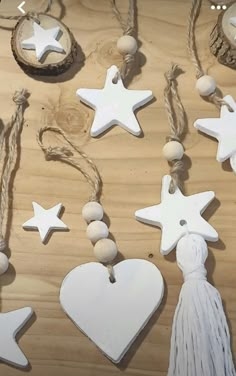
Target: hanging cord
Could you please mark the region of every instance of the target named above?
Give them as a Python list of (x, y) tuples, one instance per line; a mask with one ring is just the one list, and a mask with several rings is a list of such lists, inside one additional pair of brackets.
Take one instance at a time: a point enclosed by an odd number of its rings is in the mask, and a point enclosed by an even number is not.
[[(116, 0), (112, 0), (111, 2), (113, 11), (123, 31), (123, 35), (129, 35), (134, 37), (135, 25), (135, 0), (129, 0), (129, 7), (127, 21), (126, 21), (122, 18), (121, 14), (116, 5)], [(123, 81), (129, 75), (134, 65), (135, 59), (135, 55), (133, 54), (126, 54), (123, 58), (123, 63), (119, 71), (113, 79), (117, 81), (119, 73)]]
[[(2, 160), (4, 152), (5, 156), (5, 165), (3, 168), (1, 180), (1, 188), (0, 211), (0, 251), (4, 251), (6, 248), (6, 243), (4, 239), (4, 233), (3, 226), (6, 221), (5, 215), (8, 207), (10, 194), (10, 183), (13, 171), (14, 171), (16, 164), (18, 152), (18, 145), (22, 128), (24, 121), (23, 112), (24, 114), (24, 108), (27, 101), (28, 94), (27, 90), (23, 89), (21, 91), (17, 91), (14, 93), (13, 100), (16, 105), (16, 110), (10, 121), (3, 129), (0, 136), (0, 155)], [(6, 133), (10, 133), (8, 139), (6, 137)]]
[[(79, 170), (85, 178), (92, 188), (92, 192), (89, 200), (99, 202), (100, 194), (101, 194), (102, 182), (101, 177), (97, 168), (93, 161), (77, 146), (72, 142), (62, 130), (56, 127), (51, 126), (47, 126), (40, 129), (37, 134), (37, 141), (39, 145), (43, 151), (45, 155), (46, 160), (59, 160), (72, 166)], [(43, 134), (49, 131), (56, 133), (62, 136), (67, 143), (76, 151), (93, 171), (94, 175), (93, 177), (90, 176), (73, 156), (73, 152), (69, 149), (65, 147), (45, 147), (43, 143)]]
[[(46, 160), (58, 160), (65, 163), (70, 165), (80, 171), (92, 188), (92, 193), (90, 197), (90, 201), (99, 202), (102, 188), (102, 180), (99, 172), (95, 164), (81, 149), (81, 148), (74, 144), (61, 129), (51, 126), (46, 126), (43, 128), (39, 129), (36, 138), (39, 145), (43, 151), (45, 155)], [(48, 147), (44, 146), (43, 139), (43, 134), (49, 131), (56, 133), (62, 136), (67, 143), (72, 147), (87, 164), (87, 166), (91, 168), (93, 172), (93, 176), (86, 172), (80, 164), (73, 156), (73, 152), (69, 149), (65, 147)], [(114, 284), (115, 279), (113, 267), (109, 262), (106, 266), (108, 271), (110, 282)]]
[[(164, 102), (170, 128), (170, 135), (166, 139), (167, 142), (171, 141), (175, 141), (179, 142), (183, 147), (182, 142), (183, 135), (185, 131), (186, 122), (186, 118), (185, 111), (178, 93), (177, 87), (177, 83), (176, 79), (178, 75), (181, 71), (177, 64), (172, 63), (171, 69), (165, 73), (167, 84), (164, 90)], [(170, 183), (170, 193), (174, 193), (177, 187), (182, 190), (183, 186), (182, 179), (183, 172), (185, 171), (185, 167), (184, 163), (182, 159), (178, 160), (168, 161), (171, 167), (170, 172), (172, 179)], [(176, 114), (173, 105), (173, 101), (175, 101), (176, 107)]]
[[(52, 0), (43, 0), (43, 1), (40, 7), (38, 8), (41, 9), (41, 8), (44, 9), (40, 12), (44, 13), (48, 13), (50, 11), (52, 4)], [(0, 15), (0, 19), (5, 20), (18, 20), (22, 18), (22, 15), (12, 16), (5, 16), (1, 14)], [(27, 15), (31, 18), (35, 19), (37, 22), (37, 12), (33, 11), (35, 12), (29, 12)]]
[[(203, 70), (197, 53), (196, 38), (195, 31), (196, 27), (196, 23), (199, 15), (202, 3), (202, 0), (192, 0), (192, 4), (188, 20), (188, 34), (187, 45), (189, 54), (192, 62), (196, 70), (196, 78), (198, 79), (205, 75), (204, 71)], [(233, 110), (230, 105), (216, 94), (216, 90), (213, 93), (205, 97), (207, 98), (214, 104), (215, 104), (218, 109), (223, 105), (226, 105), (229, 110), (230, 111), (234, 111)]]

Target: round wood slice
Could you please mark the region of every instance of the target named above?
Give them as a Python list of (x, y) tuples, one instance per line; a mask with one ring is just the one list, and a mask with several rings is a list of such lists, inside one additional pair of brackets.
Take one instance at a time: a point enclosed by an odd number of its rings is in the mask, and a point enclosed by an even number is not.
[(77, 43), (69, 29), (58, 19), (50, 15), (41, 13), (36, 15), (41, 26), (46, 29), (52, 28), (59, 25), (62, 34), (58, 40), (64, 49), (65, 53), (60, 53), (52, 51), (45, 54), (41, 61), (38, 61), (36, 57), (35, 50), (31, 50), (23, 49), (21, 45), (22, 41), (33, 36), (33, 24), (34, 20), (28, 15), (22, 17), (16, 25), (12, 33), (11, 46), (13, 54), (17, 62), (27, 74), (35, 75), (56, 76), (66, 71), (74, 62), (77, 52)]
[(213, 29), (210, 35), (210, 47), (211, 51), (217, 58), (220, 63), (228, 66), (236, 70), (236, 27), (230, 23), (230, 19), (234, 16), (236, 20), (236, 2), (235, 4), (230, 5), (226, 11), (220, 13), (217, 23)]

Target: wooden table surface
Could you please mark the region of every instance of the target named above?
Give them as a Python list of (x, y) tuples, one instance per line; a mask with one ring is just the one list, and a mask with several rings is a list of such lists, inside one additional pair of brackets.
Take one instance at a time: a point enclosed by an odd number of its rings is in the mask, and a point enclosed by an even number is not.
[[(143, 130), (143, 137), (135, 137), (116, 126), (100, 138), (92, 139), (88, 133), (95, 111), (80, 103), (74, 94), (78, 87), (99, 88), (103, 86), (107, 68), (114, 63), (119, 65), (122, 61), (116, 49), (116, 42), (122, 31), (113, 14), (108, 0), (64, 0), (53, 4), (52, 13), (57, 17), (62, 9), (64, 23), (69, 26), (80, 45), (82, 52), (72, 70), (57, 79), (47, 78), (39, 80), (23, 73), (12, 56), (10, 45), (11, 32), (0, 28), (0, 116), (5, 123), (9, 120), (14, 110), (12, 95), (15, 90), (24, 87), (30, 91), (29, 106), (25, 113), (25, 123), (21, 138), (22, 142), (20, 165), (17, 171), (13, 189), (9, 243), (11, 254), (9, 272), (0, 278), (1, 292), (0, 310), (4, 312), (26, 306), (32, 306), (36, 315), (18, 342), (30, 361), (28, 373), (33, 376), (76, 376), (137, 375), (146, 376), (163, 376), (167, 374), (172, 319), (182, 283), (182, 276), (176, 264), (175, 253), (163, 258), (159, 252), (161, 231), (134, 220), (134, 210), (160, 202), (161, 177), (169, 172), (168, 165), (162, 157), (162, 148), (169, 129), (163, 101), (164, 74), (169, 68), (172, 61), (179, 64), (186, 73), (179, 77), (179, 91), (188, 116), (188, 132), (185, 142), (189, 178), (185, 181), (186, 195), (208, 190), (216, 191), (216, 198), (204, 215), (219, 233), (220, 239), (217, 243), (209, 243), (209, 255), (207, 266), (209, 280), (220, 290), (226, 311), (235, 353), (236, 349), (236, 249), (236, 178), (231, 170), (228, 162), (221, 164), (215, 161), (217, 142), (193, 129), (194, 119), (201, 117), (218, 117), (218, 112), (214, 106), (203, 101), (195, 91), (195, 75), (186, 50), (186, 22), (191, 0), (137, 0), (138, 18), (138, 35), (140, 43), (139, 67), (129, 89), (152, 89), (156, 100), (136, 113)], [(89, 186), (76, 170), (59, 162), (47, 162), (36, 141), (36, 131), (45, 124), (56, 124), (69, 134), (96, 162), (104, 182), (102, 202), (110, 221), (110, 230), (117, 242), (122, 259), (141, 258), (149, 260), (159, 267), (165, 280), (166, 289), (162, 305), (132, 347), (119, 366), (114, 365), (74, 326), (61, 309), (58, 298), (61, 283), (65, 275), (75, 266), (94, 260), (92, 244), (86, 239), (86, 226), (80, 212), (89, 195)], [(210, 2), (204, 0), (197, 30), (197, 36), (200, 58), (207, 73), (213, 75), (223, 93), (236, 97), (236, 73), (228, 68), (220, 65), (210, 53), (208, 47), (209, 34), (218, 17), (218, 10), (210, 10)], [(71, 231), (54, 233), (47, 245), (41, 244), (38, 232), (24, 231), (21, 226), (23, 222), (32, 217), (32, 200), (48, 208), (62, 201), (65, 208), (62, 218)], [(0, 7), (2, 14), (18, 14), (17, 7), (19, 0), (2, 0)], [(22, 371), (1, 363), (0, 374), (6, 376), (21, 375)], [(27, 0), (25, 10), (39, 9), (38, 0)], [(123, 13), (127, 11), (127, 0), (119, 0), (117, 3)], [(47, 136), (48, 144), (60, 144), (53, 136)], [(15, 21), (1, 21), (1, 25), (12, 26)]]

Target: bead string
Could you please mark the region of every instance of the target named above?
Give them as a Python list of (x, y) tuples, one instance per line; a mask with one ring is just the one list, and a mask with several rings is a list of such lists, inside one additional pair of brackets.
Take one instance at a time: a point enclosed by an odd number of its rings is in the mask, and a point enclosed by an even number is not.
[(212, 77), (205, 74), (200, 62), (197, 51), (195, 30), (198, 17), (199, 16), (202, 2), (202, 0), (192, 0), (192, 4), (189, 15), (188, 22), (188, 32), (187, 45), (190, 57), (193, 64), (196, 70), (196, 78), (197, 80), (196, 87), (200, 95), (206, 98), (214, 104), (219, 108), (223, 105), (227, 106), (228, 110), (232, 112), (233, 110), (231, 106), (225, 101), (217, 95), (216, 91), (217, 89), (215, 81)]
[[(44, 0), (39, 8), (39, 10), (42, 6), (42, 9), (44, 4), (46, 1), (46, 4), (44, 10), (43, 9), (42, 13), (46, 13), (50, 11), (52, 4), (52, 0)], [(23, 15), (12, 16), (8, 16), (0, 15), (0, 19), (7, 20), (18, 20), (23, 17), (21, 16)], [(37, 22), (38, 22), (37, 17), (37, 13), (35, 12), (29, 12), (27, 15), (31, 18), (35, 19), (36, 21)]]
[[(0, 252), (4, 252), (7, 248), (3, 225), (7, 225), (8, 219), (6, 214), (8, 214), (7, 210), (9, 203), (9, 198), (11, 194), (11, 181), (16, 165), (19, 152), (20, 136), (24, 120), (23, 115), (28, 96), (28, 92), (24, 89), (23, 90), (14, 92), (13, 99), (16, 105), (16, 110), (9, 123), (5, 125), (4, 124), (0, 134), (0, 159), (2, 166), (2, 173), (0, 185), (1, 194), (0, 203)], [(0, 253), (0, 275), (7, 271), (9, 264), (8, 258), (5, 253)]]
[[(45, 159), (49, 161), (52, 160), (58, 160), (70, 165), (80, 171), (92, 188), (92, 192), (90, 196), (89, 201), (82, 209), (82, 215), (88, 224), (86, 233), (88, 238), (90, 239), (94, 246), (94, 253), (98, 260), (106, 265), (109, 273), (109, 278), (112, 283), (115, 282), (115, 279), (113, 267), (111, 263), (115, 258), (118, 252), (116, 244), (114, 241), (108, 238), (109, 232), (107, 225), (102, 220), (104, 214), (104, 210), (99, 202), (103, 183), (99, 172), (95, 164), (80, 147), (74, 144), (60, 128), (51, 126), (46, 126), (38, 130), (36, 137), (38, 143), (45, 155)], [(43, 141), (43, 135), (48, 131), (61, 135), (71, 148), (63, 147), (45, 147)], [(92, 173), (88, 173), (80, 164), (74, 156), (73, 151), (74, 151), (85, 161), (87, 165), (92, 171)]]
[[(116, 0), (111, 1), (113, 11), (123, 30), (123, 35), (117, 43), (118, 50), (123, 56), (123, 62), (119, 72), (117, 72), (112, 82), (117, 82), (120, 75), (123, 80), (127, 78), (133, 68), (135, 60), (135, 54), (137, 50), (137, 42), (134, 37), (135, 25), (135, 0), (129, 0), (129, 7), (127, 21), (125, 22), (122, 17), (121, 14), (116, 5)], [(122, 44), (126, 41), (129, 45), (122, 49), (122, 45)], [(121, 44), (121, 46), (119, 49), (119, 44)], [(129, 38), (125, 38), (126, 35)]]
[[(170, 193), (174, 193), (177, 187), (182, 190), (183, 186), (182, 180), (182, 176), (185, 170), (185, 166), (182, 159), (184, 154), (184, 148), (182, 144), (182, 141), (186, 126), (186, 116), (185, 111), (178, 93), (177, 87), (177, 83), (176, 79), (178, 75), (183, 72), (180, 69), (177, 64), (172, 64), (172, 65), (169, 71), (165, 73), (167, 84), (164, 90), (164, 102), (170, 128), (170, 135), (166, 139), (167, 142), (163, 149), (163, 154), (166, 159), (171, 167), (170, 171), (171, 179), (169, 191)], [(176, 110), (175, 112), (173, 100), (174, 102), (175, 100)]]

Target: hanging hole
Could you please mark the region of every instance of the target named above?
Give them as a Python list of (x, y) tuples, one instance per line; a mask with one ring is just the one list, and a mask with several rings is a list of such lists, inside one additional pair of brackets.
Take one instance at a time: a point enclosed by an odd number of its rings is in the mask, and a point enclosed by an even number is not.
[(116, 283), (116, 280), (114, 276), (109, 276), (109, 279), (112, 284)]
[(179, 222), (181, 226), (187, 225), (187, 224), (186, 220), (182, 219), (183, 220), (179, 220), (181, 221)]
[(115, 76), (112, 80), (112, 82), (113, 84), (117, 84), (118, 80), (118, 77)]

